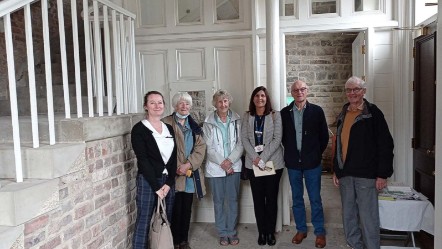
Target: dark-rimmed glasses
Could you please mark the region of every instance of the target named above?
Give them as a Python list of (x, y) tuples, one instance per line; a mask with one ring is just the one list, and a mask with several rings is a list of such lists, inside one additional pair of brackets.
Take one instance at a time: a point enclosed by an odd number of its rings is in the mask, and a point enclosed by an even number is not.
[(297, 92), (303, 93), (308, 89), (305, 87), (298, 89), (293, 89), (292, 92), (299, 93)]
[(363, 88), (345, 88), (345, 92), (348, 93), (354, 93), (356, 94), (360, 92)]

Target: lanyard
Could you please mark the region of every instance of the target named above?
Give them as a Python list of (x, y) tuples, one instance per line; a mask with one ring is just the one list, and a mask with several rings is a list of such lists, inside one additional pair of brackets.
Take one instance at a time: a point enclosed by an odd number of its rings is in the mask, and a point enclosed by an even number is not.
[[(255, 126), (254, 128), (255, 134), (257, 141), (257, 145), (262, 145), (263, 143), (263, 130), (265, 118), (265, 116), (259, 117), (260, 116), (255, 116), (255, 123), (254, 121)], [(258, 118), (261, 121), (259, 125), (258, 123)]]

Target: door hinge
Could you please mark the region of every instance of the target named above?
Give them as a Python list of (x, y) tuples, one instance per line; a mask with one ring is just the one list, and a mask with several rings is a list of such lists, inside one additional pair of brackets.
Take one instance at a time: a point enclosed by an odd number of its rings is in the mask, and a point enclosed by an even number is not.
[(362, 45), (361, 48), (361, 54), (365, 55), (366, 51), (365, 50), (365, 45)]
[(415, 81), (412, 81), (412, 90), (414, 93), (415, 89)]
[(416, 54), (416, 48), (414, 47), (413, 46), (412, 57), (415, 58)]
[(412, 138), (411, 141), (411, 148), (413, 148), (414, 150), (415, 146), (415, 138)]

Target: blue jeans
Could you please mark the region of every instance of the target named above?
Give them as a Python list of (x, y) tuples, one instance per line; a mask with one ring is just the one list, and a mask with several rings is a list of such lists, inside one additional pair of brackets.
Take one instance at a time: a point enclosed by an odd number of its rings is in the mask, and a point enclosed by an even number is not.
[(322, 168), (320, 164), (319, 166), (312, 169), (304, 170), (292, 169), (288, 169), (288, 173), (291, 186), (293, 203), (293, 213), (297, 230), (298, 232), (307, 233), (306, 217), (306, 213), (303, 195), (304, 195), (304, 184), (303, 177), (305, 180), (305, 184), (309, 198), (311, 207), (311, 221), (314, 227), (314, 235), (325, 235), (323, 207), (320, 193), (321, 187), (321, 178)]
[(238, 201), (240, 182), (240, 173), (233, 173), (235, 174), (223, 177), (213, 177), (207, 178), (212, 192), (214, 205), (215, 221), (215, 225), (218, 231), (220, 237), (230, 237), (236, 235), (237, 232), (235, 228), (237, 224), (238, 218)]

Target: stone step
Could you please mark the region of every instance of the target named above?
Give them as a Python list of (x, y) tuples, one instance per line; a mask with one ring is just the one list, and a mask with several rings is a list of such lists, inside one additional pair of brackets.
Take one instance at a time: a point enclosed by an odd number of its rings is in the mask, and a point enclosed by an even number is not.
[[(54, 116), (55, 138), (56, 142), (66, 143), (79, 142), (94, 140), (107, 134), (121, 134), (121, 132), (130, 132), (132, 126), (135, 122), (130, 120), (140, 121), (144, 115), (142, 114), (135, 114), (107, 116), (100, 117), (96, 116), (91, 118), (87, 114), (83, 114), (83, 118), (76, 118), (76, 115), (72, 115), (72, 119), (66, 119), (64, 115), (58, 114)], [(31, 118), (28, 116), (21, 116), (19, 119), (20, 139), (22, 144), (32, 144), (32, 127)], [(12, 133), (13, 134), (11, 119), (9, 116), (4, 116), (0, 118), (0, 127), (2, 127), (2, 132), (0, 132), (0, 143), (13, 143)], [(48, 117), (45, 115), (38, 115), (38, 126), (40, 143), (44, 143), (49, 144), (49, 132)], [(126, 118), (129, 116), (133, 118), (130, 119)]]
[[(23, 177), (29, 179), (53, 179), (79, 170), (85, 167), (85, 142), (81, 143), (58, 143), (54, 145), (42, 145), (38, 148), (31, 148), (29, 144), (22, 144), (21, 149), (22, 153)], [(16, 175), (14, 151), (14, 148), (12, 144), (0, 144), (0, 162), (2, 166), (2, 170), (0, 173), (0, 178), (6, 178), (15, 179)]]
[[(3, 181), (3, 185), (0, 189), (0, 214), (0, 226), (17, 226), (26, 222), (58, 207), (59, 205), (59, 179), (45, 180), (29, 180), (29, 179), (21, 183), (17, 183), (12, 181), (7, 182)], [(13, 235), (10, 239), (14, 239)], [(4, 241), (1, 238), (0, 241)]]
[(17, 245), (22, 245), (23, 243), (23, 236), (22, 236), (24, 232), (24, 225), (13, 226), (15, 227), (5, 226), (0, 226), (0, 248), (10, 249), (11, 248), (21, 248), (19, 247), (14, 247)]

